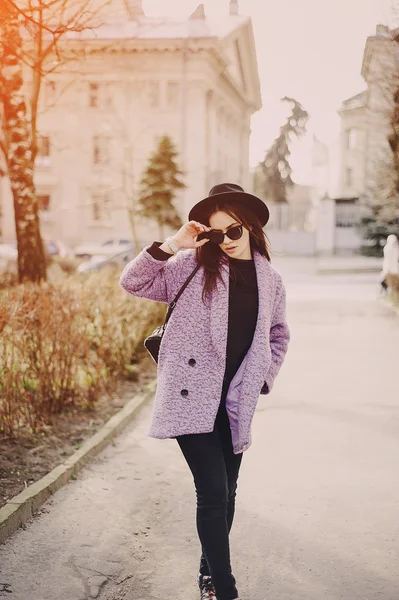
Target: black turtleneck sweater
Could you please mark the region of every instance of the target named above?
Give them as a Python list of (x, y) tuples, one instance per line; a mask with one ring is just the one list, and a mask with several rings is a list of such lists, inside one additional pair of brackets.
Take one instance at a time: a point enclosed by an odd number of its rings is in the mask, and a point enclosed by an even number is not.
[(258, 311), (258, 290), (255, 265), (253, 259), (245, 260), (229, 258), (230, 270), (229, 295), (228, 335), (227, 344), (227, 355), (225, 379), (230, 382), (240, 365), (252, 342), (256, 326)]
[[(257, 322), (258, 308), (258, 290), (255, 265), (253, 260), (242, 260), (229, 257), (230, 272), (228, 329), (225, 383), (229, 384), (240, 365), (252, 342)], [(172, 256), (161, 250), (155, 242), (148, 250), (149, 254), (157, 260), (166, 260)]]

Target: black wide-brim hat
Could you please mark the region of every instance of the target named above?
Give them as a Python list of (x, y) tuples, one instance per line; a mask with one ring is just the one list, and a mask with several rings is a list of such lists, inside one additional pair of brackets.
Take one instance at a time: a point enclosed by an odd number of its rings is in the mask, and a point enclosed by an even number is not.
[(269, 210), (265, 203), (258, 197), (244, 191), (242, 187), (236, 184), (228, 183), (223, 183), (213, 187), (210, 191), (208, 197), (198, 202), (191, 210), (189, 214), (189, 219), (200, 222), (204, 215), (212, 206), (217, 205), (221, 207), (225, 204), (231, 202), (243, 204), (257, 216), (263, 227), (269, 221)]

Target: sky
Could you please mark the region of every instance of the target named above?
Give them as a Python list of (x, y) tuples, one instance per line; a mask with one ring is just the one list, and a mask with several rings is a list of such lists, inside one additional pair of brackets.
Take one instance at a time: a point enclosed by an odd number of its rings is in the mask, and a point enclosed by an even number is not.
[[(366, 37), (374, 34), (377, 23), (388, 24), (393, 0), (239, 0), (239, 14), (252, 16), (264, 108), (253, 116), (250, 155), (251, 167), (264, 158), (265, 152), (279, 132), (279, 128), (287, 116), (287, 107), (279, 100), (285, 96), (293, 97), (300, 102), (310, 115), (307, 136), (301, 143), (294, 143), (292, 157), (293, 177), (299, 183), (312, 183), (311, 154), (313, 133), (324, 143), (331, 144), (339, 137), (339, 118), (337, 113), (342, 101), (360, 92), (366, 87), (361, 75), (361, 67)], [(200, 0), (144, 0), (143, 5), (147, 15), (181, 16), (191, 14)], [(227, 14), (229, 0), (204, 0), (207, 14)]]

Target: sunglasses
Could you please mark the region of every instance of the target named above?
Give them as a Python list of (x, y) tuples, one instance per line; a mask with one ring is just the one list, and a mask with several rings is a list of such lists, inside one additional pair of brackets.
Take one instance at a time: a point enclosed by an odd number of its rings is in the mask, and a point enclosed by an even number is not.
[(238, 240), (242, 237), (243, 233), (243, 225), (239, 225), (230, 228), (229, 230), (224, 233), (223, 232), (215, 231), (203, 232), (197, 236), (197, 241), (201, 241), (203, 239), (209, 239), (210, 242), (216, 245), (219, 245), (223, 243), (226, 235), (230, 240), (234, 241)]

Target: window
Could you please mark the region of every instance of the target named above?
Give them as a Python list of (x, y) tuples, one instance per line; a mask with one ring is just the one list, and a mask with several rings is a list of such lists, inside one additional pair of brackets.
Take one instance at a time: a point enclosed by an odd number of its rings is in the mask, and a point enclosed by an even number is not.
[(109, 151), (110, 145), (110, 139), (105, 136), (94, 136), (93, 141), (93, 163), (96, 165), (104, 165), (109, 163), (109, 159), (110, 155)]
[(98, 222), (102, 222), (107, 220), (110, 218), (109, 211), (108, 203), (109, 199), (107, 193), (93, 193), (91, 199), (92, 217), (93, 221)]
[(174, 109), (178, 108), (179, 100), (179, 86), (178, 82), (170, 81), (167, 84), (166, 96), (166, 100), (168, 108)]
[(113, 104), (112, 99), (112, 84), (107, 82), (102, 83), (89, 83), (89, 108), (111, 108)]
[(89, 86), (89, 106), (92, 108), (98, 108), (100, 104), (100, 85), (96, 83), (90, 83)]
[(37, 140), (37, 153), (35, 161), (36, 166), (42, 167), (46, 167), (50, 166), (51, 162), (50, 154), (51, 146), (50, 137), (46, 136), (39, 136)]
[(101, 204), (98, 198), (99, 197), (93, 197), (92, 202), (92, 216), (94, 221), (101, 221), (102, 219), (102, 215)]
[(39, 194), (37, 197), (39, 211), (45, 212), (49, 212), (51, 203), (51, 198), (50, 194)]
[(357, 144), (357, 130), (353, 128), (352, 128), (346, 131), (346, 145), (347, 149), (351, 149), (352, 150), (356, 148)]
[(160, 87), (159, 82), (148, 82), (148, 96), (149, 104), (151, 108), (158, 108), (160, 103)]
[(353, 170), (350, 168), (346, 168), (345, 175), (345, 184), (347, 187), (351, 187), (353, 183)]

